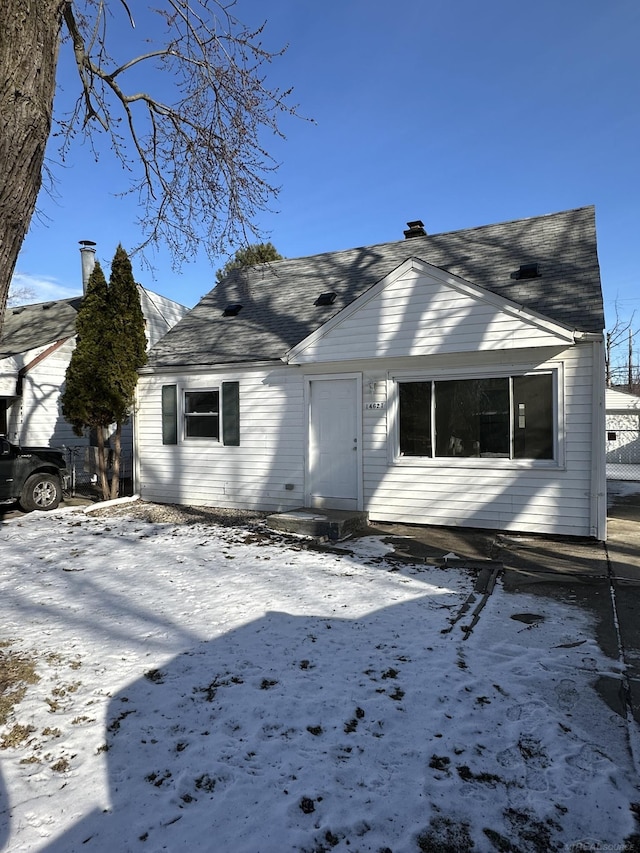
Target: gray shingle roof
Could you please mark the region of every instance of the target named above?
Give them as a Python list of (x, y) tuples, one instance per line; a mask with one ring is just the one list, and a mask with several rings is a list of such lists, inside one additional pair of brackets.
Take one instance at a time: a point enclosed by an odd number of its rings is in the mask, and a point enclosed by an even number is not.
[[(601, 332), (605, 326), (596, 243), (594, 208), (590, 206), (549, 215), (283, 261), (234, 271), (205, 296), (150, 352), (148, 368), (276, 360), (410, 257), (416, 257), (578, 331)], [(540, 278), (515, 280), (512, 276), (522, 264), (539, 263)], [(320, 292), (333, 291), (338, 295), (330, 307), (318, 307), (313, 304)], [(225, 306), (239, 302), (243, 308), (236, 317), (222, 317)]]
[[(76, 319), (83, 300), (82, 295), (72, 298), (7, 308), (0, 336), (0, 360), (15, 355), (52, 344), (57, 341), (73, 337), (76, 333)], [(142, 309), (147, 325), (147, 331), (152, 340), (157, 340), (175, 320), (176, 309), (186, 310), (183, 306), (166, 299), (138, 284), (138, 288)]]
[(82, 297), (34, 304), (7, 309), (5, 316), (0, 339), (0, 359), (38, 348), (75, 335), (75, 324)]

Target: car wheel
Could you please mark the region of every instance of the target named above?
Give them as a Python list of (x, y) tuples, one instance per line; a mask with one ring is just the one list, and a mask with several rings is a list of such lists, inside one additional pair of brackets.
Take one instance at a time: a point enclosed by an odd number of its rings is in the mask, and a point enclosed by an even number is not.
[(28, 478), (23, 488), (19, 503), (25, 511), (39, 510), (51, 510), (57, 508), (61, 499), (61, 488), (58, 480), (54, 475), (44, 473), (34, 475)]

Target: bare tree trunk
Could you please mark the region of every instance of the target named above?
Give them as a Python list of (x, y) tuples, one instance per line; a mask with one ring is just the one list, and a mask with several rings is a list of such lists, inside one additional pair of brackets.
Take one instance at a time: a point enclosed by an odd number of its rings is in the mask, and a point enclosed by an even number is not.
[(35, 207), (41, 183), (45, 149), (50, 134), (62, 14), (68, 0), (1, 0), (0, 5), (0, 322), (1, 329), (12, 274)]
[(104, 433), (104, 429), (100, 427), (95, 431), (97, 432), (98, 452), (98, 466), (100, 486), (103, 500), (108, 500), (110, 496), (109, 484), (107, 474), (107, 455), (105, 452)]
[(112, 475), (110, 496), (112, 500), (117, 498), (119, 494), (120, 468), (121, 454), (121, 441), (122, 425), (119, 421), (116, 426), (116, 430), (113, 439), (113, 458)]

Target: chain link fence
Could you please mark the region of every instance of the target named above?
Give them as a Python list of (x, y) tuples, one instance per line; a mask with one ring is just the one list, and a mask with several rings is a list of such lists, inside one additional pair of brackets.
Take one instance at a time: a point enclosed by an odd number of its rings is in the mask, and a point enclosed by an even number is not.
[[(71, 476), (70, 492), (73, 497), (83, 497), (97, 501), (102, 500), (102, 495), (98, 480), (98, 448), (84, 445), (66, 447), (67, 467)], [(133, 494), (133, 462), (132, 453), (122, 452), (120, 462), (119, 497), (129, 496)], [(111, 477), (111, 467), (112, 450), (106, 449), (108, 477)]]
[(638, 429), (617, 429), (607, 430), (606, 462), (607, 478), (618, 480), (640, 480), (640, 434)]

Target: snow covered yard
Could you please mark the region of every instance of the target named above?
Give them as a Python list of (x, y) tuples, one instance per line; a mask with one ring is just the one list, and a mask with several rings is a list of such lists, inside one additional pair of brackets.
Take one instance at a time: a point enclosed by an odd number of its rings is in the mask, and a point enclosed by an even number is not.
[(0, 845), (11, 851), (110, 851), (204, 851), (214, 853), (320, 853), (330, 851), (541, 851), (624, 848), (624, 840), (639, 831), (640, 799), (634, 757), (638, 731), (605, 705), (592, 687), (600, 675), (619, 672), (619, 664), (600, 652), (588, 613), (547, 598), (505, 593), (499, 583), (466, 641), (458, 617), (474, 583), (470, 571), (387, 562), (387, 546), (375, 538), (353, 540), (343, 554), (325, 553), (245, 525), (151, 523), (125, 507), (110, 517), (69, 510), (28, 516), (0, 526), (0, 662), (33, 660), (38, 677), (0, 726)]

